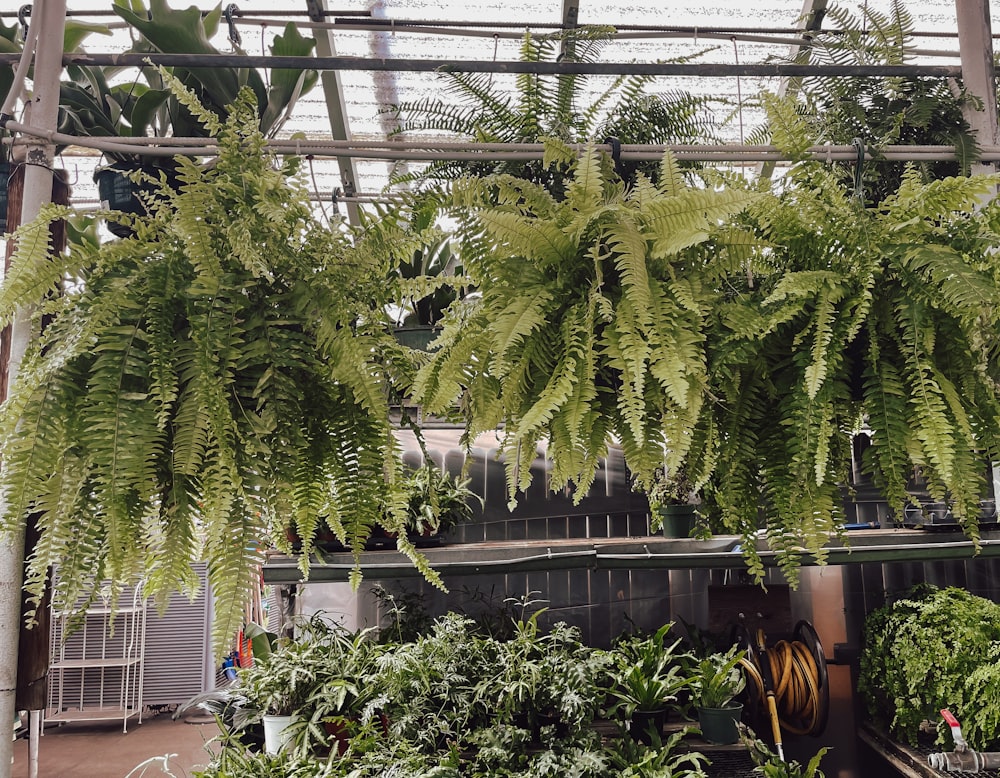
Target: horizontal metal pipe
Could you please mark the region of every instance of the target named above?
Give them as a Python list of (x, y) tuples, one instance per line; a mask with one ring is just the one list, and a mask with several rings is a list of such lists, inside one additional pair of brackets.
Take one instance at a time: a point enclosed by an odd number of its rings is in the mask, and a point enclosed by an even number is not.
[[(490, 555), (492, 548), (478, 548), (476, 543), (435, 549), (429, 559), (431, 567), (442, 574), (467, 575), (501, 570), (508, 572), (579, 569), (745, 569), (746, 563), (734, 540), (732, 549), (721, 551), (698, 550), (691, 553), (652, 553), (645, 544), (639, 550), (628, 552), (602, 552), (597, 544), (591, 548), (507, 558)], [(827, 549), (826, 565), (869, 562), (903, 562), (957, 559), (991, 558), (1000, 556), (1000, 540), (982, 539), (978, 555), (971, 541), (860, 545)], [(390, 578), (419, 576), (420, 572), (407, 560), (396, 552), (372, 552), (363, 554), (362, 569), (368, 578)], [(279, 558), (265, 563), (263, 570), (264, 581), (268, 583), (289, 583), (304, 582), (294, 558)], [(347, 580), (355, 562), (345, 554), (338, 554), (344, 561), (310, 564), (310, 581)], [(778, 567), (779, 554), (771, 550), (763, 550), (759, 552), (764, 567)], [(816, 566), (819, 562), (814, 554), (801, 553), (800, 561), (803, 566)], [(601, 539), (601, 544), (615, 544), (615, 539)], [(461, 555), (478, 555), (473, 558), (457, 558)], [(688, 541), (694, 546), (698, 541)]]
[[(466, 142), (339, 141), (298, 139), (292, 140), (277, 139), (267, 142), (268, 149), (278, 154), (400, 160), (500, 160), (523, 161), (543, 158), (543, 144), (481, 144)], [(5, 125), (9, 131), (43, 138), (55, 144), (88, 148), (104, 152), (159, 157), (212, 155), (217, 144), (213, 138), (180, 138), (79, 136), (42, 130), (36, 127), (11, 120)], [(739, 144), (705, 145), (662, 146), (623, 145), (621, 159), (639, 161), (657, 161), (668, 148), (680, 159), (711, 162), (789, 161), (789, 157), (772, 146), (747, 146)], [(881, 150), (880, 157), (886, 160), (913, 161), (952, 160), (958, 158), (953, 146), (890, 146)], [(808, 152), (814, 160), (856, 162), (857, 150), (852, 146), (814, 146)], [(987, 162), (1000, 160), (1000, 146), (981, 147), (980, 161)], [(599, 144), (594, 147), (610, 151), (610, 146)], [(867, 152), (864, 158), (870, 161), (875, 157)], [(584, 146), (575, 143), (575, 148), (583, 150)]]
[[(724, 63), (643, 63), (630, 62), (612, 63), (590, 62), (532, 62), (504, 60), (405, 59), (338, 56), (318, 57), (222, 54), (122, 53), (68, 53), (63, 56), (63, 65), (130, 67), (141, 67), (150, 63), (172, 67), (262, 67), (276, 69), (353, 70), (371, 71), (426, 72), (643, 75), (658, 76), (715, 77), (767, 77), (922, 76), (946, 78), (961, 78), (961, 67), (957, 65), (819, 65), (784, 63), (728, 64)], [(20, 56), (16, 54), (0, 54), (0, 64), (15, 63)]]

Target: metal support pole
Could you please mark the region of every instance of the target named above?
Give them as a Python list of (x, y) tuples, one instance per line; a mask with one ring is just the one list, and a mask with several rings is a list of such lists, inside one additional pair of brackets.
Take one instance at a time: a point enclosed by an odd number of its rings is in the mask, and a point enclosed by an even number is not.
[[(9, 727), (13, 723), (18, 660), (17, 656), (24, 557), (23, 548), (24, 534), (23, 527), (0, 541), (0, 726)], [(34, 55), (33, 92), (29, 105), (32, 123), (46, 129), (56, 130), (66, 11), (66, 0), (47, 0), (36, 3), (31, 25), (37, 25), (38, 35)], [(22, 222), (29, 222), (37, 216), (43, 204), (51, 200), (54, 145), (33, 138), (27, 147), (25, 181), (22, 205)], [(29, 312), (21, 312), (12, 323), (8, 381), (15, 381), (18, 367), (32, 334)], [(13, 753), (11, 738), (7, 735), (0, 737), (0, 778), (10, 778)]]
[(42, 710), (32, 710), (29, 714), (29, 778), (38, 778), (39, 774), (38, 769), (38, 764), (39, 742), (43, 721)]
[[(989, 0), (956, 0), (957, 25), (962, 69), (962, 79), (967, 90), (982, 102), (981, 108), (966, 107), (965, 115), (980, 145), (992, 145), (996, 143), (998, 134), (997, 127), (998, 117)], [(995, 166), (980, 164), (973, 167), (972, 173), (995, 172)]]

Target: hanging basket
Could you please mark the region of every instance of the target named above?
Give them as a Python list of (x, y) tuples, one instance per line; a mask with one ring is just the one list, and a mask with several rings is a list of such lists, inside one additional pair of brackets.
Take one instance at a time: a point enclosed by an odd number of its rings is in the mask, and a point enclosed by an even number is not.
[[(157, 191), (156, 183), (132, 181), (131, 174), (143, 169), (156, 179), (164, 168), (136, 163), (116, 163), (94, 172), (94, 179), (98, 187), (99, 197), (103, 208), (143, 216), (147, 211), (141, 195)], [(110, 232), (117, 237), (128, 238), (134, 233), (129, 226), (109, 220), (107, 225)], [(176, 178), (172, 170), (166, 170), (168, 183), (173, 187), (176, 183)]]

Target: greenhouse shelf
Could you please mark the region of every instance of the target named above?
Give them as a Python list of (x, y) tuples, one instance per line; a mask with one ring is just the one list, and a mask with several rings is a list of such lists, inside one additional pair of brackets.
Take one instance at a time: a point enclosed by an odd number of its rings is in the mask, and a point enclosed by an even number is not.
[[(433, 569), (443, 575), (570, 569), (741, 569), (746, 567), (738, 536), (715, 536), (707, 540), (645, 537), (495, 541), (447, 545), (422, 550)], [(978, 551), (972, 541), (956, 530), (940, 531), (897, 529), (870, 529), (845, 532), (846, 545), (835, 540), (827, 545), (825, 563), (831, 565), (871, 562), (901, 562), (1000, 557), (1000, 530), (983, 531)], [(356, 564), (351, 553), (338, 552), (311, 559), (309, 581), (304, 581), (297, 556), (269, 554), (262, 569), (265, 584), (346, 581)], [(396, 550), (375, 550), (361, 552), (361, 568), (367, 578), (395, 578), (421, 575), (411, 562)], [(758, 551), (765, 566), (778, 567), (778, 555), (761, 540)], [(814, 555), (803, 553), (800, 562), (808, 567), (820, 563)]]

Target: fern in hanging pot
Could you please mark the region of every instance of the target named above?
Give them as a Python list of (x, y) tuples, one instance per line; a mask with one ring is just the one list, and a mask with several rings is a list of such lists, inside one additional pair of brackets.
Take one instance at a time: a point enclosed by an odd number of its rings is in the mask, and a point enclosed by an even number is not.
[[(26, 589), (37, 598), (53, 565), (61, 569), (53, 601), (60, 608), (87, 601), (95, 582), (108, 577), (118, 585), (142, 575), (146, 591), (161, 599), (178, 589), (190, 592), (198, 585), (192, 563), (207, 559), (215, 604), (214, 644), (221, 654), (243, 621), (244, 604), (259, 585), (259, 565), (268, 546), (287, 547), (286, 530), (293, 522), (303, 540), (302, 570), (308, 576), (309, 552), (320, 516), (357, 556), (389, 497), (389, 520), (402, 529), (405, 516), (399, 454), (391, 431), (387, 395), (399, 367), (382, 356), (396, 347), (381, 318), (390, 259), (362, 233), (351, 235), (317, 221), (293, 159), (279, 165), (265, 150), (252, 95), (244, 91), (223, 123), (177, 84), (177, 94), (217, 140), (219, 155), (210, 167), (178, 159), (182, 191), (162, 187), (148, 216), (126, 217), (135, 236), (102, 244), (79, 242), (54, 260), (45, 251), (48, 223), (70, 213), (55, 207), (18, 231), (12, 268), (0, 290), (0, 316), (6, 322), (22, 306), (31, 305), (50, 323), (27, 354), (0, 417), (2, 528), (13, 527), (30, 511), (40, 511), (41, 539), (26, 571)], [(396, 544), (436, 581), (436, 577), (402, 533)]]
[[(994, 248), (1000, 238), (997, 201), (979, 207), (998, 177), (948, 178), (925, 183), (914, 169), (904, 175), (898, 191), (873, 209), (841, 182), (843, 174), (817, 163), (799, 162), (788, 172), (773, 196), (759, 199), (748, 209), (746, 222), (766, 249), (755, 251), (744, 269), (727, 277), (728, 294), (716, 310), (709, 350), (712, 402), (695, 435), (692, 451), (703, 452), (706, 461), (688, 461), (689, 472), (702, 473), (707, 462), (713, 469), (706, 500), (728, 531), (744, 534), (753, 573), (764, 574), (756, 549), (757, 531), (762, 528), (792, 581), (803, 549), (823, 561), (825, 545), (844, 525), (843, 486), (848, 483), (852, 459), (851, 434), (866, 424), (872, 441), (861, 462), (898, 518), (913, 499), (906, 489), (917, 469), (933, 498), (946, 503), (972, 539), (978, 539), (979, 501), (986, 487), (984, 461), (996, 460), (1000, 449), (1000, 265)], [(776, 142), (796, 156), (812, 143), (792, 105), (768, 100)]]
[(749, 191), (688, 184), (671, 154), (662, 159), (659, 185), (640, 177), (634, 187), (626, 188), (614, 173), (609, 159), (591, 150), (579, 156), (563, 143), (548, 141), (546, 163), (567, 168), (566, 196), (558, 199), (540, 184), (504, 175), (459, 180), (454, 186), (455, 215), (461, 220), (462, 256), (478, 295), (449, 309), (436, 350), (417, 375), (413, 394), (429, 413), (447, 413), (457, 401), (465, 416), (467, 438), (501, 427), (510, 501), (529, 485), (536, 452), (544, 446), (551, 461), (551, 489), (572, 485), (579, 500), (586, 493), (611, 442), (618, 442), (640, 489), (651, 483), (656, 467), (678, 465), (689, 450), (691, 432), (701, 413), (708, 381), (703, 325), (717, 293), (711, 279), (721, 274), (734, 249), (747, 236), (716, 229), (755, 198)]

